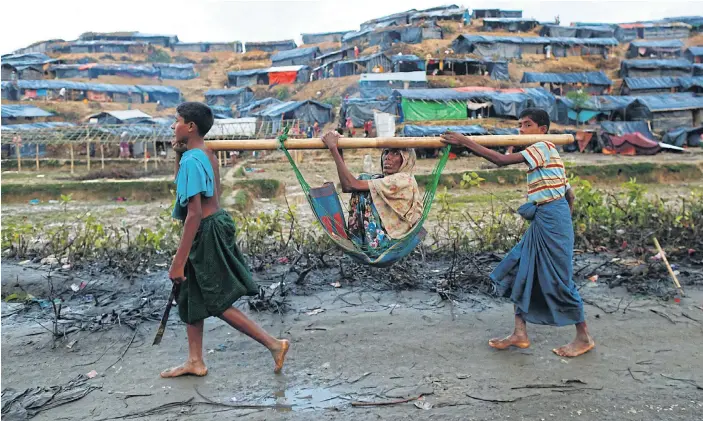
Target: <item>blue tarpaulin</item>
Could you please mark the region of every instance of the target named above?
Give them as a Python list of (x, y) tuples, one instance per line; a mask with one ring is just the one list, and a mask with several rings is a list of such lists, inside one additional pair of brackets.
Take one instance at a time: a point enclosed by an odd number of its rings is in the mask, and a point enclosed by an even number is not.
[(397, 115), (397, 103), (393, 99), (381, 100), (361, 98), (351, 98), (345, 100), (342, 104), (340, 112), (340, 121), (346, 121), (347, 118), (351, 118), (355, 127), (360, 127), (368, 120), (374, 121), (374, 111), (377, 111)]
[(222, 105), (227, 106), (238, 105), (247, 105), (254, 97), (253, 91), (249, 88), (239, 88), (237, 89), (211, 89), (205, 92), (204, 96), (208, 105)]
[[(644, 59), (642, 60), (623, 60), (621, 63), (620, 74), (623, 78), (631, 76), (631, 73), (636, 72), (655, 72), (666, 73), (671, 72), (692, 74), (692, 65), (689, 61), (681, 59), (675, 60), (656, 60)], [(668, 74), (659, 74), (662, 76), (666, 76)], [(681, 74), (671, 75), (673, 76), (677, 76)]]
[(690, 93), (672, 93), (674, 94), (650, 95), (636, 97), (636, 102), (642, 104), (651, 112), (661, 112), (683, 110), (703, 109), (703, 97)]
[(605, 132), (617, 136), (634, 133), (640, 133), (650, 139), (654, 139), (654, 137), (650, 130), (646, 121), (603, 121), (601, 124), (601, 129)]
[(691, 46), (693, 47), (689, 47), (687, 51), (694, 57), (703, 56), (703, 46)]
[(703, 133), (703, 126), (699, 127), (693, 128), (680, 128), (674, 129), (668, 132), (663, 136), (662, 141), (664, 143), (680, 147), (688, 146), (693, 147), (697, 147), (701, 145), (701, 136)]
[(307, 48), (298, 48), (290, 50), (281, 51), (271, 56), (272, 66), (297, 65), (302, 65), (307, 64), (315, 59), (316, 55), (320, 54), (320, 49), (317, 47), (311, 47)]
[(17, 105), (5, 104), (0, 107), (1, 111), (1, 118), (27, 118), (50, 117), (54, 115), (53, 113), (44, 110), (38, 107), (31, 105)]
[(679, 77), (640, 77), (632, 78), (628, 77), (623, 80), (624, 85), (631, 90), (641, 90), (664, 89), (678, 88), (681, 85)]
[(260, 111), (249, 114), (252, 116), (259, 116), (265, 119), (276, 121), (283, 119), (298, 119), (310, 123), (317, 122), (321, 125), (325, 124), (331, 121), (332, 106), (312, 100), (307, 100), (303, 101), (289, 101), (278, 104), (272, 105)]
[(630, 45), (636, 48), (684, 48), (684, 43), (679, 40), (638, 40), (636, 41), (632, 41)]
[(244, 106), (238, 108), (239, 113), (239, 117), (248, 117), (253, 111), (273, 105), (279, 104), (283, 102), (275, 98), (263, 98), (265, 99), (258, 100), (251, 102)]
[(604, 72), (600, 71), (601, 72), (589, 72), (567, 73), (541, 73), (525, 72), (521, 81), (521, 83), (585, 83), (595, 85), (602, 85), (607, 86), (612, 85), (612, 81), (608, 78)]
[(505, 129), (495, 128), (488, 130), (481, 126), (477, 125), (455, 126), (429, 126), (405, 125), (403, 129), (403, 137), (437, 137), (449, 131), (456, 132), (467, 136), (486, 135), (499, 135), (518, 134), (518, 130), (514, 128), (510, 129)]

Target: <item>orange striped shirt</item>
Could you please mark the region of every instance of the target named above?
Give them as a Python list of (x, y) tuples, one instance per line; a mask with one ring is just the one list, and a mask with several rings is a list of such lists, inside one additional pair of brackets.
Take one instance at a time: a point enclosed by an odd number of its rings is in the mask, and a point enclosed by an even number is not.
[(538, 204), (544, 204), (564, 197), (566, 192), (570, 187), (566, 175), (564, 165), (557, 150), (555, 145), (550, 142), (539, 142), (530, 146), (521, 152), (527, 163), (529, 168), (527, 175), (528, 191), (528, 201)]

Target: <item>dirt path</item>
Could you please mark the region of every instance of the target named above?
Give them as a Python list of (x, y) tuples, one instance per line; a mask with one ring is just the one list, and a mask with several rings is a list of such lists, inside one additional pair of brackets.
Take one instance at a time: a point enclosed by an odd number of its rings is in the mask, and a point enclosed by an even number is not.
[[(494, 351), (485, 344), (488, 339), (511, 331), (511, 306), (483, 296), (471, 296), (453, 305), (428, 292), (379, 292), (350, 283), (336, 289), (331, 286), (289, 298), (292, 310), (286, 314), (256, 313), (250, 315), (272, 333), (290, 339), (293, 345), (283, 375), (272, 374), (273, 364), (265, 349), (215, 319), (206, 321), (204, 346), (210, 374), (204, 378), (159, 379), (159, 370), (180, 363), (187, 354), (184, 327), (173, 314), (161, 346), (150, 346), (158, 323), (144, 321), (135, 333), (123, 325), (101, 333), (78, 332), (52, 349), (53, 340), (34, 320), (49, 317), (37, 311), (12, 316), (3, 302), (2, 387), (22, 390), (29, 387), (57, 385), (95, 369), (98, 375), (87, 384), (101, 387), (81, 400), (39, 414), (34, 420), (78, 419), (99, 420), (134, 414), (134, 419), (169, 420), (187, 416), (196, 421), (240, 417), (251, 420), (375, 420), (380, 419), (507, 420), (695, 420), (703, 410), (703, 392), (687, 382), (665, 378), (693, 379), (703, 386), (703, 360), (700, 347), (703, 337), (703, 290), (691, 290), (680, 305), (629, 296), (604, 286), (584, 289), (584, 296), (612, 314), (587, 305), (588, 322), (598, 344), (596, 350), (578, 359), (568, 360), (552, 355), (551, 349), (569, 341), (573, 333), (571, 328), (529, 327), (533, 346), (528, 350)], [(292, 412), (271, 410), (236, 410), (209, 405), (179, 405), (147, 415), (135, 415), (160, 405), (189, 400), (202, 401), (194, 387), (203, 395), (220, 403), (293, 404)], [(422, 394), (434, 407), (423, 412), (411, 403), (363, 408), (352, 407), (350, 401), (388, 401)], [(153, 274), (124, 291), (155, 287), (157, 298), (168, 294), (163, 274)], [(523, 388), (535, 384), (560, 386), (548, 388)], [(314, 308), (325, 309), (317, 314), (308, 315)], [(505, 401), (498, 403), (482, 401), (475, 398)], [(65, 346), (77, 338), (70, 350)], [(16, 268), (7, 272), (22, 273)]]

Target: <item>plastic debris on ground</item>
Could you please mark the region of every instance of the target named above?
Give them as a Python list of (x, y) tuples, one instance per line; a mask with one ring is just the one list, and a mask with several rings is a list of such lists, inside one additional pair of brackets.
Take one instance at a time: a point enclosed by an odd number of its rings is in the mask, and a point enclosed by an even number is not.
[(305, 313), (307, 314), (305, 315), (311, 316), (319, 314), (326, 311), (324, 310), (326, 309), (318, 308), (317, 308)]

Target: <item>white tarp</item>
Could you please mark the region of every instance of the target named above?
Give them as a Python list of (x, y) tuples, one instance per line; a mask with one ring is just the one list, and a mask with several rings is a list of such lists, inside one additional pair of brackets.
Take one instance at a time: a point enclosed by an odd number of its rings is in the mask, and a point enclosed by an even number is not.
[(212, 136), (227, 136), (250, 137), (255, 135), (256, 131), (256, 117), (246, 117), (244, 118), (220, 119), (215, 119), (214, 123), (208, 134)]

